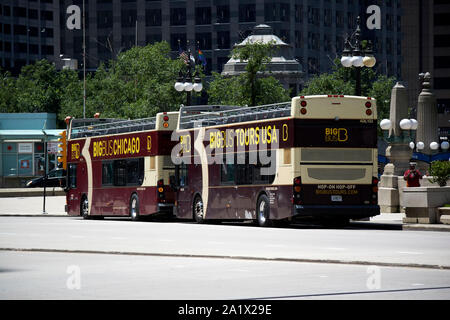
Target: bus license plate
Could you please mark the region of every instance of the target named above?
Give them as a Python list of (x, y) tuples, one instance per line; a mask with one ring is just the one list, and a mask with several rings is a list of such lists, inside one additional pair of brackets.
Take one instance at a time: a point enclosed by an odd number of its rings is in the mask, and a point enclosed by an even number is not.
[(342, 202), (342, 196), (340, 195), (332, 195), (331, 197), (331, 201), (336, 202)]

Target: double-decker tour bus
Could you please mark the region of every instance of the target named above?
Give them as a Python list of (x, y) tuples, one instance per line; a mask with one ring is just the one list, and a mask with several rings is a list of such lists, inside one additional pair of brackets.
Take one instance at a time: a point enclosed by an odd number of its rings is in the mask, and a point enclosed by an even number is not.
[(176, 129), (178, 118), (178, 112), (165, 112), (158, 114), (153, 118), (134, 120), (96, 119), (72, 119), (68, 126), (67, 166), (68, 178), (66, 193), (67, 211), (69, 215), (80, 215), (84, 218), (111, 216), (129, 216), (134, 220), (138, 220), (142, 216), (146, 216), (158, 213), (172, 215), (175, 196), (169, 185), (169, 178), (174, 172), (174, 166), (171, 161), (170, 155), (172, 147), (176, 143), (171, 142), (171, 132)]
[(377, 202), (377, 116), (375, 100), (369, 97), (334, 95), (294, 97), (291, 102), (253, 107), (230, 107), (212, 106), (208, 108), (184, 107), (180, 109), (177, 132), (174, 138), (179, 140), (171, 155), (176, 167), (173, 186), (178, 190), (175, 210), (178, 218), (194, 219), (199, 223), (209, 219), (226, 220), (255, 220), (261, 226), (268, 226), (275, 222), (286, 222), (302, 218), (315, 218), (323, 222), (344, 223), (352, 219), (371, 217), (380, 214)]

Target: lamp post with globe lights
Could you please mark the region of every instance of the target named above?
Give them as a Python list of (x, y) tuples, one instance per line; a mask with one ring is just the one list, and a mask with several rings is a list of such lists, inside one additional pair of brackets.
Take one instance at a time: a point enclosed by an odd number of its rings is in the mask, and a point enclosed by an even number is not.
[(361, 96), (361, 68), (365, 66), (370, 68), (376, 65), (376, 60), (373, 54), (372, 48), (372, 44), (369, 40), (367, 43), (367, 47), (363, 50), (360, 39), (361, 35), (360, 22), (360, 18), (358, 15), (357, 22), (357, 27), (353, 34), (348, 37), (345, 41), (344, 48), (341, 60), (341, 64), (346, 68), (355, 67), (356, 76), (355, 95), (357, 96)]
[(387, 119), (383, 119), (380, 123), (380, 126), (383, 132), (383, 136), (385, 140), (390, 144), (388, 145), (397, 144), (408, 144), (411, 149), (414, 149), (415, 145), (414, 140), (415, 140), (416, 132), (418, 125), (418, 121), (415, 119), (403, 119), (399, 121), (400, 133), (399, 135), (396, 135), (390, 130), (393, 129), (393, 124), (391, 120)]
[[(435, 160), (448, 160), (448, 153), (450, 145), (448, 141), (443, 141), (440, 143), (434, 141), (429, 144), (429, 147), (431, 151), (431, 154), (424, 154), (424, 150), (426, 146), (424, 142), (420, 141), (416, 144), (416, 152), (413, 156), (415, 159), (424, 161), (430, 164)], [(444, 156), (439, 158), (439, 155)]]
[(192, 70), (195, 68), (193, 60), (190, 49), (187, 52), (187, 61), (186, 63), (187, 67), (187, 71), (180, 70), (178, 79), (174, 85), (175, 90), (179, 92), (187, 91), (186, 107), (191, 105), (191, 91), (200, 92), (203, 88), (203, 86), (200, 79), (196, 73), (194, 78), (192, 72)]

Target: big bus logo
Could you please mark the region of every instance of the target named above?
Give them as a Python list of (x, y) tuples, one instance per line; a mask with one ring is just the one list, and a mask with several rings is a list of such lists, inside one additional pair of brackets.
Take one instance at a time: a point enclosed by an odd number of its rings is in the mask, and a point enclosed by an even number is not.
[(72, 144), (71, 147), (71, 155), (72, 159), (79, 159), (80, 155), (80, 146), (77, 142), (76, 144)]
[(325, 128), (325, 142), (346, 142), (348, 139), (348, 133), (347, 129), (343, 128)]

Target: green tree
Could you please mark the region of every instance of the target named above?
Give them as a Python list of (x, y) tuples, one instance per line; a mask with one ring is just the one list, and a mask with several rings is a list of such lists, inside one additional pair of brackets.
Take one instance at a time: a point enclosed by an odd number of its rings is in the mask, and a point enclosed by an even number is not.
[(263, 74), (266, 69), (266, 64), (270, 62), (275, 49), (272, 43), (267, 44), (256, 42), (244, 46), (235, 48), (232, 52), (231, 56), (235, 59), (246, 63), (245, 72), (238, 76), (230, 77), (224, 77), (217, 73), (213, 73), (213, 80), (209, 85), (208, 94), (209, 98), (208, 103), (214, 104), (257, 105), (275, 103), (290, 100), (289, 93), (274, 77)]
[(9, 72), (3, 72), (0, 67), (0, 113), (7, 113), (16, 112), (17, 100), (17, 95), (16, 82), (15, 78), (13, 78)]
[[(338, 59), (335, 59), (332, 73), (326, 73), (315, 76), (307, 82), (300, 95), (334, 94), (355, 95), (355, 68), (347, 68), (343, 67)], [(391, 95), (391, 91), (396, 82), (396, 78), (383, 75), (379, 75), (371, 68), (361, 68), (361, 95), (375, 98), (377, 102), (378, 121), (389, 117), (389, 110)]]
[[(93, 75), (88, 75), (86, 82), (86, 116), (91, 117), (95, 112), (100, 112), (103, 117), (128, 118), (145, 118), (153, 116), (157, 113), (163, 111), (177, 110), (183, 99), (183, 95), (177, 92), (173, 87), (179, 71), (184, 66), (180, 60), (174, 60), (170, 58), (170, 46), (165, 41), (142, 47), (135, 47), (119, 54), (117, 58), (109, 61), (108, 66), (102, 64)], [(82, 82), (77, 84), (72, 84), (72, 88), (66, 92), (59, 118), (63, 119), (68, 115), (74, 116), (78, 118), (82, 117)]]
[(16, 82), (17, 94), (17, 108), (16, 112), (46, 112), (57, 113), (59, 106), (59, 102), (57, 82), (58, 74), (54, 65), (48, 61), (43, 59), (35, 62), (34, 64), (27, 65), (22, 68)]

